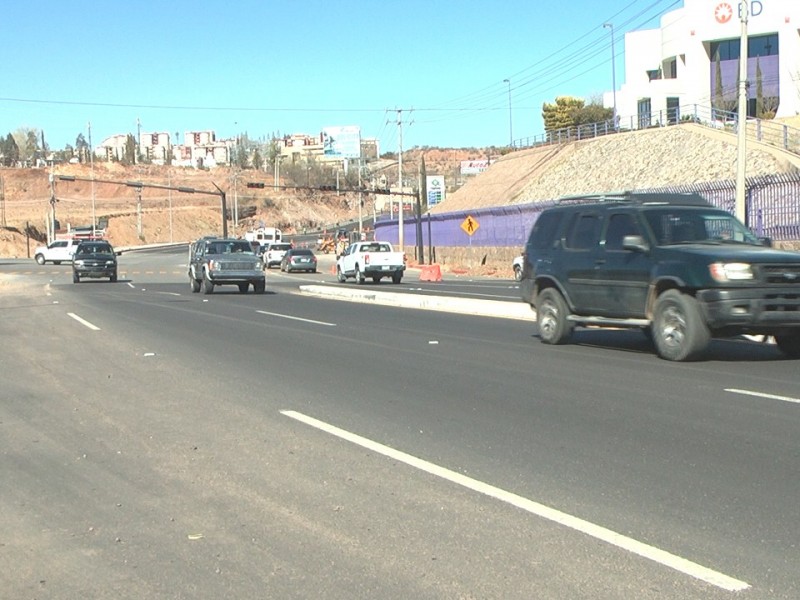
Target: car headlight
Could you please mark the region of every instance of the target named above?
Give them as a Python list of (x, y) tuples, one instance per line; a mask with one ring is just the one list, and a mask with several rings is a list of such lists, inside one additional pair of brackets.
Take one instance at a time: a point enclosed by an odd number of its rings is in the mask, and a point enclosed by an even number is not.
[(83, 267), (84, 265), (84, 261), (81, 259), (79, 259), (74, 261), (74, 264), (79, 267)]
[(212, 261), (209, 261), (209, 270), (219, 270), (220, 266), (218, 261), (214, 260), (210, 260)]
[(107, 260), (106, 262), (106, 266), (113, 266), (115, 265), (115, 261), (113, 260)]
[(754, 280), (754, 275), (751, 265), (747, 263), (713, 263), (709, 265), (710, 276), (716, 281), (724, 283), (734, 281)]

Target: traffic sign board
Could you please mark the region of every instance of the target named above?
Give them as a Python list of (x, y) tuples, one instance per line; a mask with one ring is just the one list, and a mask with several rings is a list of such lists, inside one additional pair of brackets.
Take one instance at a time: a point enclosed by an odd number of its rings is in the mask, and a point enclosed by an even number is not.
[(461, 229), (471, 237), (479, 228), (479, 223), (472, 216), (468, 216), (461, 224)]

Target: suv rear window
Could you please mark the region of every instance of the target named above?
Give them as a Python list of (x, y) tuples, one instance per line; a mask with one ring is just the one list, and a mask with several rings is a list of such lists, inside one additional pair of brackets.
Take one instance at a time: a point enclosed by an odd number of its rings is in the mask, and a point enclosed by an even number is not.
[(598, 214), (586, 214), (576, 213), (573, 218), (568, 228), (566, 243), (566, 248), (582, 250), (593, 248), (598, 244), (601, 220)]
[(529, 250), (544, 250), (552, 247), (563, 216), (563, 212), (545, 212), (540, 215), (535, 222), (531, 231), (528, 243)]

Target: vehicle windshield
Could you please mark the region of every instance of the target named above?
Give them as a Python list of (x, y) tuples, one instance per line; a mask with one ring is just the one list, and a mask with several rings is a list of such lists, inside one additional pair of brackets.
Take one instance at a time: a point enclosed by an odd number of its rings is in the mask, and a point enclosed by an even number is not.
[(732, 215), (722, 210), (714, 209), (701, 210), (671, 207), (645, 210), (645, 217), (655, 237), (657, 245), (692, 244), (720, 244), (724, 243), (762, 245), (757, 237)]
[(87, 254), (113, 253), (111, 246), (104, 244), (82, 244), (77, 252), (82, 255)]
[(233, 253), (238, 254), (246, 254), (253, 255), (255, 254), (250, 242), (243, 240), (237, 240), (235, 241), (217, 241), (209, 243), (207, 253), (214, 254), (229, 254)]

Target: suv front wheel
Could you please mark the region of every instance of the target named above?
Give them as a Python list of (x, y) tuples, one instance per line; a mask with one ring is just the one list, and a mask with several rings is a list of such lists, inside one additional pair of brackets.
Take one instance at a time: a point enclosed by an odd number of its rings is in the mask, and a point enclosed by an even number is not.
[(653, 323), (651, 329), (653, 340), (659, 355), (665, 359), (675, 361), (685, 361), (695, 359), (706, 348), (710, 341), (710, 332), (703, 319), (697, 300), (693, 297), (673, 289), (665, 291), (655, 302)]
[(557, 345), (565, 343), (571, 335), (574, 325), (568, 320), (569, 312), (566, 302), (560, 292), (553, 288), (545, 288), (538, 296), (536, 306), (539, 334), (541, 341), (548, 344)]

